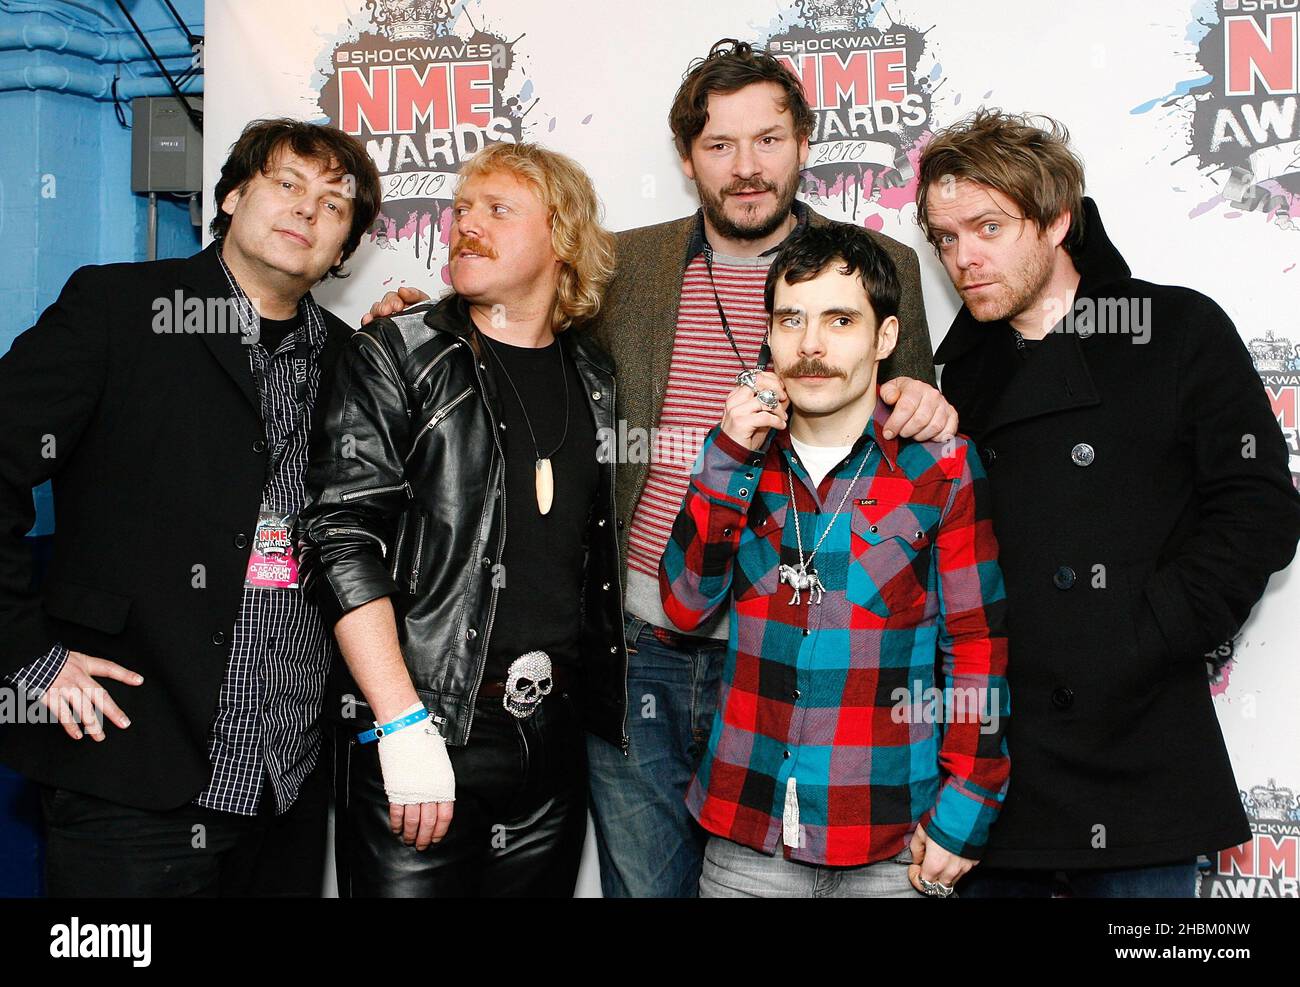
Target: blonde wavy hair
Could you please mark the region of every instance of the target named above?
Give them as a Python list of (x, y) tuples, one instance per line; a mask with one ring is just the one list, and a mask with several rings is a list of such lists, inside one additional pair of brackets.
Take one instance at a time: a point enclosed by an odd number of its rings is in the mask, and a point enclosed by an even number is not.
[(460, 184), (472, 177), (502, 172), (514, 175), (535, 187), (550, 216), (552, 247), (561, 264), (556, 305), (552, 317), (553, 327), (558, 331), (594, 317), (599, 310), (605, 289), (613, 277), (615, 266), (615, 238), (601, 224), (601, 205), (589, 176), (573, 158), (533, 143), (497, 143), (480, 151), (462, 165), (459, 171)]

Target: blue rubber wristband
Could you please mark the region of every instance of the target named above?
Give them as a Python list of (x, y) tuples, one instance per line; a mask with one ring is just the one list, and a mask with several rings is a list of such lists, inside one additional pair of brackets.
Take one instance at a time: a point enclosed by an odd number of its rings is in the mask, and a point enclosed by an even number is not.
[(359, 743), (369, 743), (405, 728), (427, 720), (430, 715), (427, 709), (422, 709), (406, 716), (358, 734)]

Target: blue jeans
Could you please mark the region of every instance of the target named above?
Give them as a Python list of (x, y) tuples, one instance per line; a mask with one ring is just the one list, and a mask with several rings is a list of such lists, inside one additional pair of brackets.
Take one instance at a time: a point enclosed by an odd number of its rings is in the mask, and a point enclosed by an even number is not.
[(1047, 898), (1059, 891), (1076, 898), (1195, 898), (1197, 862), (1192, 860), (1172, 864), (1104, 870), (1018, 870), (975, 867), (958, 883), (962, 898)]
[(671, 644), (660, 640), (643, 619), (628, 617), (625, 627), (629, 656), (627, 732), (630, 745), (627, 756), (606, 741), (588, 734), (591, 803), (600, 867), (602, 890), (605, 897), (694, 897), (697, 893), (707, 835), (688, 813), (684, 800), (687, 788), (705, 750), (717, 707), (720, 677), (726, 653), (726, 641), (670, 634)]
[(915, 890), (907, 876), (912, 857), (908, 848), (891, 858), (860, 866), (821, 866), (787, 860), (780, 850), (771, 856), (714, 835), (708, 841), (700, 886), (700, 896), (708, 898), (896, 898), (925, 900), (926, 896)]

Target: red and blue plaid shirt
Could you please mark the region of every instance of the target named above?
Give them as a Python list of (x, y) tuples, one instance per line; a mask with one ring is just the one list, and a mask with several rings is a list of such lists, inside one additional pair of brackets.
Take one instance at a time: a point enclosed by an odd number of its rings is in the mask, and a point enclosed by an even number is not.
[[(904, 849), (919, 822), (940, 846), (963, 857), (978, 859), (1003, 801), (1008, 781), (1005, 600), (985, 476), (973, 446), (961, 437), (947, 444), (877, 439), (889, 410), (878, 401), (875, 416), (847, 457), (814, 488), (783, 430), (752, 453), (716, 428), (705, 443), (660, 566), (661, 593), (667, 615), (684, 631), (692, 630), (722, 605), (731, 605), (729, 648), (708, 750), (687, 793), (688, 808), (706, 830), (771, 855), (782, 846), (788, 859), (827, 865), (856, 865), (893, 857)], [(792, 589), (780, 581), (779, 565), (797, 566), (796, 516), (806, 558), (825, 530), (861, 463), (861, 475), (812, 562), (825, 592), (820, 602), (791, 605)], [(790, 470), (794, 478), (796, 511), (790, 511)]]

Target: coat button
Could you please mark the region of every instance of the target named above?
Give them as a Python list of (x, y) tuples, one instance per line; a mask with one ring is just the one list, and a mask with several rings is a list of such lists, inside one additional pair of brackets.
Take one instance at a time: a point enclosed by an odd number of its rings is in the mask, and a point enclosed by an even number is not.
[(789, 759), (792, 753), (788, 750), (783, 751), (783, 759)]
[(224, 632), (218, 631), (211, 636), (211, 640), (214, 645), (221, 645), (225, 643), (226, 638)]
[(259, 438), (252, 443), (252, 452), (259, 454), (265, 452), (267, 448), (267, 444), (265, 440)]
[(1073, 586), (1076, 578), (1076, 573), (1070, 566), (1060, 566), (1053, 575), (1053, 582), (1058, 589), (1067, 590)]
[(1061, 687), (1054, 690), (1051, 697), (1052, 704), (1060, 709), (1068, 709), (1073, 705), (1074, 697), (1073, 689)]
[(239, 533), (234, 536), (233, 541), (235, 548), (242, 549), (248, 546), (248, 538), (246, 534), (242, 533)]
[(611, 654), (617, 654), (619, 649), (615, 646), (611, 646), (609, 650)]
[(801, 696), (800, 690), (796, 689), (792, 692), (792, 698), (797, 701)]
[(1091, 465), (1095, 458), (1095, 451), (1092, 446), (1086, 443), (1079, 443), (1074, 446), (1071, 451), (1071, 458), (1075, 465), (1082, 467), (1086, 467)]
[(599, 518), (597, 522), (598, 527), (604, 527), (607, 521), (603, 518)]
[(596, 401), (600, 401), (602, 397), (602, 392), (598, 390), (592, 391), (592, 399)]
[(604, 582), (602, 585), (602, 591), (609, 591), (612, 585), (608, 582)]
[(624, 523), (623, 519), (618, 519), (616, 523), (617, 530), (622, 530), (624, 527)]
[(997, 453), (995, 449), (991, 448), (982, 448), (980, 451), (980, 455), (986, 467), (991, 466), (995, 461), (997, 457)]
[(477, 638), (477, 631), (473, 628), (469, 628), (466, 633), (466, 638), (471, 641)]
[(747, 496), (749, 492), (747, 488), (739, 488), (738, 495), (742, 497)]
[(490, 558), (485, 556), (481, 560), (481, 566), (485, 569), (490, 568), (492, 564)]

